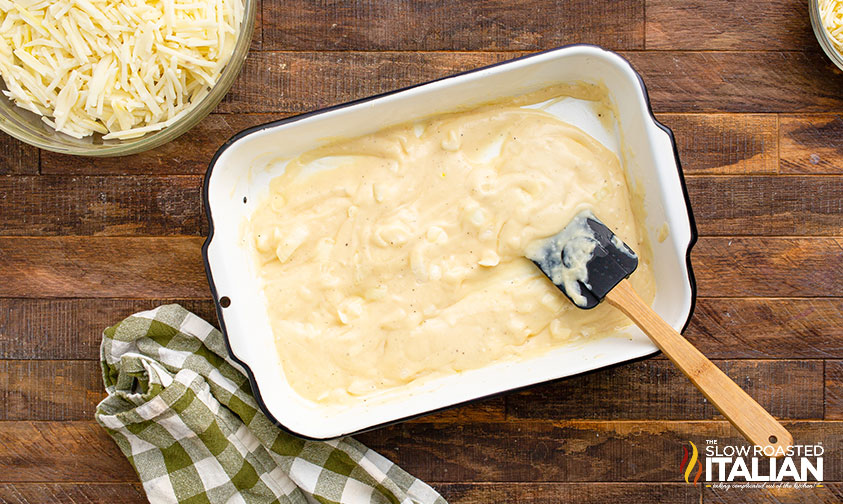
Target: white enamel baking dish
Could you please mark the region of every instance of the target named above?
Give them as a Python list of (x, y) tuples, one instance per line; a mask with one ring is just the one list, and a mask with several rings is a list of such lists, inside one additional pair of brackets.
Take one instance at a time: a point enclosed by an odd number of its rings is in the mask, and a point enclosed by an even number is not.
[[(484, 397), (597, 369), (652, 354), (658, 350), (638, 328), (577, 345), (559, 348), (534, 359), (502, 363), (430, 381), (419, 386), (392, 391), (352, 406), (322, 406), (301, 398), (287, 385), (277, 352), (250, 251), (241, 237), (242, 226), (261, 197), (267, 194), (269, 180), (284, 171), (281, 160), (324, 144), (331, 139), (354, 137), (400, 123), (546, 87), (556, 83), (582, 81), (605, 84), (617, 108), (616, 126), (607, 131), (588, 103), (570, 99), (547, 110), (580, 127), (623, 156), (630, 180), (643, 189), (647, 230), (653, 250), (657, 293), (652, 306), (673, 327), (682, 330), (688, 323), (694, 306), (695, 288), (689, 257), (696, 233), (672, 134), (653, 117), (643, 82), (628, 62), (613, 52), (589, 45), (576, 45), (540, 53), (420, 85), (248, 129), (234, 136), (219, 149), (207, 171), (203, 196), (211, 230), (203, 248), (206, 270), (221, 326), (231, 354), (249, 374), (256, 397), (266, 415), (283, 428), (304, 438), (325, 439), (366, 430)], [(665, 223), (670, 231), (661, 243), (657, 238)]]

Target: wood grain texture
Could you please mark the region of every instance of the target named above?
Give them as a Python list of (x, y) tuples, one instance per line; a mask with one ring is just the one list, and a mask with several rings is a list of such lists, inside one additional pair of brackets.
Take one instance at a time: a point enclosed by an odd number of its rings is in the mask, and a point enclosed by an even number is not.
[(724, 299), (698, 298), (692, 320), (684, 335), (710, 358), (752, 358), (756, 359), (795, 358), (815, 359), (820, 358), (843, 358), (843, 299), (748, 299), (730, 298)]
[(683, 483), (537, 483), (527, 483), (509, 482), (507, 483), (450, 483), (433, 485), (451, 504), (525, 503), (540, 504), (574, 503), (581, 504), (637, 504), (649, 502), (659, 502), (675, 504), (699, 504), (702, 488)]
[(843, 360), (827, 360), (825, 363), (825, 419), (843, 419)]
[[(0, 284), (0, 297), (94, 297), (173, 298), (203, 299), (209, 296), (200, 253), (202, 237), (0, 237), (0, 271), (7, 272), (7, 282)], [(843, 283), (839, 280), (843, 267), (843, 247), (838, 239), (826, 238), (702, 237), (692, 251), (700, 297), (838, 297), (843, 295)]]
[(808, 504), (837, 504), (843, 501), (843, 486), (839, 483), (826, 483), (820, 488), (794, 488), (768, 489), (748, 491), (742, 491), (734, 489), (726, 490), (706, 487), (704, 495), (704, 502), (723, 504), (756, 504), (769, 503)]
[[(195, 235), (208, 232), (201, 200), (201, 178), (197, 176), (42, 176), (0, 176), (0, 192), (8, 195), (0, 200), (0, 235), (11, 236), (19, 235), (38, 236), (62, 235), (138, 236)], [(738, 176), (732, 177), (694, 176), (686, 180), (699, 232), (705, 236), (752, 235), (837, 236), (843, 234), (843, 178), (832, 176), (779, 177), (775, 176)]]
[(198, 235), (206, 228), (201, 201), (201, 179), (195, 176), (137, 177), (41, 176), (0, 176), (0, 217), (0, 235), (99, 235), (108, 236), (131, 235)]
[[(512, 421), (505, 423), (474, 423), (457, 426), (442, 424), (403, 424), (356, 436), (359, 440), (400, 464), (407, 471), (427, 481), (456, 482), (503, 482), (507, 481), (540, 482), (554, 481), (565, 482), (681, 482), (678, 469), (682, 456), (682, 446), (691, 441), (704, 444), (706, 439), (717, 439), (720, 444), (744, 444), (743, 437), (725, 421), (681, 421), (677, 422), (607, 421)], [(813, 443), (820, 441), (826, 446), (839, 446), (843, 433), (840, 422), (789, 422), (784, 425), (793, 433), (797, 443)], [(840, 450), (828, 450), (824, 458), (824, 478), (829, 481), (840, 481), (843, 470)]]
[[(674, 131), (684, 171), (690, 174), (750, 174), (775, 173), (778, 168), (778, 137), (777, 120), (774, 114), (670, 114), (657, 114), (658, 119)], [(87, 158), (57, 154), (45, 151), (41, 153), (41, 172), (47, 174), (114, 175), (131, 175), (204, 174), (214, 153), (220, 145), (242, 129), (284, 118), (286, 114), (215, 114), (210, 115), (189, 132), (164, 146), (136, 155), (118, 158)], [(830, 130), (814, 143), (835, 142), (836, 138)], [(792, 116), (805, 120), (808, 116)]]
[(0, 175), (15, 174), (37, 174), (39, 167), (39, 150), (24, 143), (4, 133), (0, 132)]
[[(680, 504), (694, 504), (700, 502), (701, 489), (682, 483), (507, 483), (433, 483), (433, 487), (452, 504), (473, 504), (529, 502), (535, 504), (554, 504), (562, 502), (573, 502), (584, 504), (612, 502), (619, 504), (637, 504), (643, 502), (666, 502)], [(87, 504), (141, 504), (147, 501), (140, 484), (120, 483), (8, 483), (0, 485), (0, 502), (7, 504), (59, 504), (83, 502)], [(837, 504), (843, 497), (840, 483), (827, 483), (822, 488), (793, 490), (782, 489), (756, 492), (721, 491), (707, 488), (703, 493), (704, 502), (747, 504), (772, 502)]]
[(127, 157), (91, 158), (64, 155), (42, 151), (41, 171), (45, 174), (121, 175), (204, 174), (214, 154), (221, 145), (241, 130), (285, 117), (283, 114), (249, 114), (235, 115), (214, 113), (202, 120), (197, 126), (175, 140), (155, 149)]
[(426, 423), (430, 422), (439, 423), (493, 422), (498, 421), (504, 421), (506, 418), (506, 396), (497, 396), (491, 398), (483, 399), (463, 405), (407, 421), (411, 423)]
[(114, 482), (137, 483), (137, 476), (134, 470), (104, 429), (92, 420), (73, 422), (22, 422), (12, 421), (0, 422), (0, 483), (27, 482), (91, 482), (95, 483)]
[[(491, 483), (448, 483), (432, 485), (450, 502), (456, 504), (473, 504), (530, 502), (536, 504), (547, 504), (565, 502), (575, 502), (584, 504), (612, 502), (619, 504), (636, 504), (642, 502), (667, 502), (681, 504), (691, 504), (700, 502), (700, 490), (683, 483), (595, 483), (591, 484), (575, 483)], [(147, 502), (141, 486), (127, 483), (107, 484), (85, 483), (80, 484), (64, 483), (11, 483), (0, 485), (0, 502), (11, 504), (55, 504), (73, 502), (83, 502), (87, 504), (110, 504), (116, 502), (130, 504)], [(786, 502), (831, 504), (839, 502), (843, 493), (839, 484), (832, 483), (820, 488), (808, 490), (782, 490), (751, 492), (724, 492), (708, 489), (703, 493), (705, 501), (747, 504), (767, 502)]]
[[(720, 359), (800, 359), (843, 358), (843, 299), (782, 299), (698, 298), (691, 323), (684, 335), (709, 357)], [(0, 359), (98, 359), (102, 330), (135, 312), (174, 302), (178, 303), (217, 326), (213, 303), (208, 299), (29, 299), (0, 299)]]
[[(67, 421), (92, 419), (97, 405), (105, 396), (101, 367), (98, 360), (69, 361), (65, 360), (0, 360), (0, 420)], [(453, 423), (458, 422), (476, 422), (503, 421), (506, 416), (505, 397), (496, 397), (440, 412), (414, 421)]]
[(713, 237), (700, 239), (691, 253), (698, 289), (698, 295), (708, 297), (838, 297), (843, 295), (843, 256), (841, 244), (837, 239), (825, 238), (770, 238), (766, 237), (738, 238), (725, 238)]
[(203, 237), (160, 238), (116, 237), (0, 237), (0, 271), (4, 272), (5, 281), (0, 284), (0, 297), (122, 297), (155, 298), (168, 297), (209, 298), (209, 290), (200, 253)]
[(682, 2), (667, 0), (646, 0), (646, 49), (725, 50), (794, 50), (819, 49), (812, 32), (806, 3), (801, 0), (775, 0), (765, 1), (762, 6), (749, 2), (732, 2), (728, 0), (694, 0)]
[[(736, 174), (775, 173), (777, 169), (778, 134), (776, 116), (771, 114), (658, 114), (657, 118), (674, 131), (685, 173), (696, 174)], [(232, 136), (243, 129), (286, 117), (285, 114), (215, 114), (210, 115), (189, 132), (164, 146), (136, 155), (118, 158), (87, 158), (42, 152), (41, 171), (46, 174), (112, 175), (132, 175), (203, 174), (217, 148)]]
[(262, 49), (264, 36), (263, 29), (263, 21), (264, 17), (263, 12), (263, 4), (265, 0), (256, 0), (257, 5), (256, 12), (254, 30), (250, 47), (250, 50), (258, 50)]
[(74, 504), (78, 503), (91, 504), (144, 504), (148, 502), (140, 484), (124, 483), (110, 483), (106, 484), (92, 483), (6, 483), (0, 485), (0, 503), (7, 504)]
[(683, 168), (684, 174), (751, 174), (776, 173), (778, 169), (778, 130), (777, 117), (773, 114), (672, 114), (657, 114), (657, 119), (673, 130)]
[[(650, 360), (616, 366), (604, 371), (586, 374), (528, 390), (519, 394), (497, 397), (437, 413), (413, 421), (427, 423), (458, 423), (500, 421), (506, 418), (617, 420), (621, 419), (652, 420), (706, 419), (718, 418), (717, 412), (670, 362), (663, 360)], [(104, 397), (100, 366), (97, 360), (70, 361), (50, 360), (0, 360), (0, 420), (36, 420), (65, 421), (91, 419), (98, 402)], [(819, 419), (823, 417), (823, 367), (821, 361), (767, 360), (716, 361), (731, 377), (774, 415), (781, 418), (804, 419)]]
[[(405, 423), (358, 435), (359, 440), (392, 460), (412, 474), (426, 481), (446, 483), (485, 482), (680, 482), (678, 468), (683, 447), (690, 440), (701, 444), (707, 439), (717, 439), (723, 444), (742, 444), (739, 434), (724, 421), (558, 421), (552, 422), (511, 421), (507, 422), (433, 423)], [(0, 481), (7, 483), (40, 482), (137, 482), (137, 476), (106, 432), (93, 421), (57, 422), (33, 422), (7, 421), (0, 424)], [(821, 442), (826, 446), (838, 446), (843, 439), (843, 422), (789, 421), (784, 424), (794, 433), (797, 442)], [(843, 479), (843, 456), (839, 450), (829, 450), (825, 456), (825, 479), (832, 482)]]
[(0, 360), (0, 420), (77, 420), (93, 418), (97, 403), (106, 396), (102, 379), (102, 372), (98, 361), (88, 361)]
[[(834, 112), (843, 110), (843, 75), (825, 56), (817, 52), (717, 52), (648, 51), (622, 53), (642, 75), (655, 111), (661, 113), (676, 112), (689, 113), (712, 112), (754, 113)], [(405, 87), (517, 57), (526, 53), (498, 52), (256, 52), (250, 53), (242, 73), (217, 112), (304, 112)]]
[[(554, 504), (562, 502), (576, 502), (582, 504), (602, 504), (609, 501), (619, 504), (637, 504), (654, 498), (653, 502), (668, 502), (678, 504), (694, 504), (699, 502), (700, 487), (696, 489), (684, 483), (600, 483), (594, 484), (570, 483), (438, 483), (431, 485), (453, 504), (476, 504), (529, 502), (535, 504)], [(7, 504), (59, 504), (74, 503), (97, 504), (139, 504), (148, 502), (140, 484), (122, 483), (8, 483), (0, 485), (0, 502)]]
[(243, 71), (216, 111), (229, 113), (260, 112), (304, 112), (421, 83), (519, 56), (515, 53), (428, 52), (424, 53), (400, 52), (252, 52), (247, 59)]
[(264, 0), (264, 50), (373, 50), (424, 51), (447, 50), (542, 50), (576, 42), (597, 44), (610, 49), (643, 49), (644, 27), (644, 1), (638, 0), (621, 2), (613, 1), (568, 0), (560, 2), (531, 0), (514, 3), (504, 0), (469, 0), (458, 2), (443, 0), (404, 1), (384, 0), (364, 1)]
[(818, 174), (826, 173), (843, 174), (843, 118), (839, 115), (783, 115), (780, 119), (781, 173), (795, 173)]
[(155, 299), (0, 299), (0, 359), (78, 359), (98, 360), (103, 329), (115, 324), (131, 314), (175, 301), (214, 325), (218, 325), (213, 303), (208, 299), (199, 300), (181, 299), (175, 300)]
[(759, 176), (709, 177), (696, 176), (685, 178), (698, 230), (702, 236), (756, 235), (777, 236), (843, 236), (843, 177), (833, 176)]
[[(512, 418), (527, 418), (548, 420), (565, 419), (637, 420), (650, 419), (668, 420), (722, 418), (717, 411), (671, 362), (664, 360), (649, 360), (641, 362), (619, 365), (606, 370), (582, 375), (550, 384), (536, 387), (507, 397), (507, 417)], [(823, 419), (822, 361), (733, 361), (713, 361), (723, 371), (773, 415), (778, 418)]]
[(821, 52), (713, 52), (650, 51), (622, 53), (642, 75), (655, 111), (660, 112), (745, 112), (758, 113), (781, 112), (826, 112), (843, 109), (843, 75)]

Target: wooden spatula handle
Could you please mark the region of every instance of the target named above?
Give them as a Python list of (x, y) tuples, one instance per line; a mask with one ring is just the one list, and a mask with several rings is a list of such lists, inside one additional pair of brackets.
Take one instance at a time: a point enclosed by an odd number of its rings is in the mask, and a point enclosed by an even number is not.
[(656, 314), (637, 294), (627, 279), (623, 280), (606, 295), (605, 299), (624, 313), (638, 325), (673, 363), (680, 369), (703, 394), (735, 427), (749, 441), (758, 446), (787, 449), (793, 442), (792, 435), (772, 416), (750, 396), (681, 335)]

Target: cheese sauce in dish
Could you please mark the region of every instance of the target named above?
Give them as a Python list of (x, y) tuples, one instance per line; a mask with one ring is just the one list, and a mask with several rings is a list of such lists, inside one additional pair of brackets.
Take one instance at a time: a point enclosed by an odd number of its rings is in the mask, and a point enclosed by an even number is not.
[[(540, 109), (521, 107), (548, 99), (548, 90), (539, 93), (395, 127), (307, 152), (288, 162), (284, 173), (271, 181), (268, 193), (244, 227), (253, 248), (277, 347), (287, 381), (301, 397), (321, 403), (346, 404), (431, 378), (483, 367), (502, 360), (529, 358), (581, 339), (612, 335), (632, 323), (608, 304), (586, 311), (577, 308), (523, 255), (530, 242), (559, 233), (581, 210), (588, 209), (638, 252), (641, 264), (630, 279), (641, 296), (651, 302), (655, 288), (643, 220), (617, 155), (581, 130)], [(550, 97), (564, 98), (563, 92), (607, 104), (606, 92), (597, 86), (559, 88)]]

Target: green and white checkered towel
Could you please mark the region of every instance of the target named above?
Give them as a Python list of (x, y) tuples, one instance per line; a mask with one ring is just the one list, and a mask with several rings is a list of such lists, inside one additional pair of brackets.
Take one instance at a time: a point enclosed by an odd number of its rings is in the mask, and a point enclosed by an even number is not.
[(106, 429), (135, 468), (151, 503), (346, 503), (445, 504), (445, 500), (428, 485), (410, 475), (380, 455), (349, 437), (326, 442), (305, 441), (276, 428), (259, 410), (244, 371), (228, 357), (222, 334), (208, 323), (176, 304), (133, 315), (104, 331), (101, 353), (103, 376), (108, 395), (98, 406), (95, 419)]

